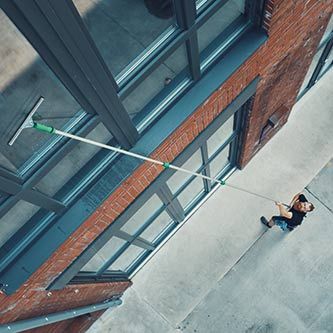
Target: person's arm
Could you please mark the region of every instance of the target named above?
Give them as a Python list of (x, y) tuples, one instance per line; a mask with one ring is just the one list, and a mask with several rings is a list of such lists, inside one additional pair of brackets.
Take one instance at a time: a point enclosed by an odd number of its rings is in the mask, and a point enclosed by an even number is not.
[(286, 217), (286, 218), (291, 219), (292, 217), (292, 213), (287, 210), (282, 203), (276, 203), (276, 205), (277, 205), (281, 216)]
[(293, 198), (290, 204), (290, 207), (292, 207), (295, 203), (298, 199), (299, 201), (299, 198), (301, 194), (302, 193), (297, 193)]

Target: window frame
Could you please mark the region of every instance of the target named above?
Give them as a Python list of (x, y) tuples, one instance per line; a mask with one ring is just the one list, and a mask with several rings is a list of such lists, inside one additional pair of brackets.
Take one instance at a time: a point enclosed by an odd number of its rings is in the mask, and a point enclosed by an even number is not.
[[(79, 281), (75, 276), (84, 277), (85, 283), (97, 281), (104, 276), (108, 272), (112, 282), (112, 273), (120, 274), (129, 278), (149, 256), (170, 234), (174, 230), (182, 223), (198, 203), (198, 201), (192, 203), (187, 207), (182, 207), (177, 198), (178, 196), (195, 177), (192, 177), (178, 190), (173, 194), (167, 184), (167, 181), (177, 170), (167, 169), (101, 234), (66, 270), (63, 274), (58, 277), (49, 287), (49, 289), (58, 289), (62, 288), (67, 284), (75, 283)], [(240, 105), (234, 105), (230, 106), (225, 110), (175, 159), (174, 164), (180, 166), (198, 149), (202, 150), (203, 165), (198, 170), (209, 170), (209, 164), (221, 151), (229, 146), (230, 163), (220, 172), (219, 177), (225, 177), (233, 168), (237, 167), (237, 159), (244, 123), (244, 118), (247, 114), (248, 108), (252, 106), (253, 94)], [(107, 268), (121, 256), (127, 250), (117, 253), (117, 257), (113, 256), (96, 272), (84, 272), (79, 270), (103, 247), (112, 236), (119, 237), (129, 242), (126, 248), (139, 239), (142, 233), (154, 220), (162, 211), (166, 211), (172, 219), (174, 223), (168, 226), (154, 243), (148, 241), (150, 248), (146, 247), (146, 252), (142, 253), (129, 267), (128, 271), (107, 271)], [(145, 228), (139, 230), (136, 234), (132, 236), (120, 230), (153, 194), (157, 194), (164, 204), (161, 209), (156, 212), (144, 224)], [(228, 117), (234, 117), (234, 131), (208, 160), (208, 153), (206, 163), (203, 157), (207, 151), (207, 140), (212, 135), (230, 118)], [(208, 190), (205, 195), (216, 186), (207, 180), (207, 186), (203, 184), (204, 191)]]
[(328, 36), (320, 43), (313, 57), (314, 58), (317, 53), (321, 52), (320, 58), (319, 58), (317, 63), (307, 84), (303, 90), (299, 92), (298, 96), (297, 97), (297, 101), (305, 95), (318, 81), (333, 65), (333, 61), (322, 73), (322, 68), (323, 68), (329, 56), (333, 50), (333, 29)]
[[(3, 0), (0, 6), (67, 89), (89, 115), (88, 122), (76, 133), (81, 136), (86, 136), (100, 121), (108, 128), (113, 136), (122, 147), (128, 149), (138, 142), (139, 134), (143, 137), (149, 135), (149, 131), (153, 123), (143, 126), (140, 133), (129, 118), (120, 101), (117, 84), (107, 68), (74, 6), (70, 0), (34, 0), (33, 2), (16, 0)], [(52, 230), (57, 225), (62, 223), (64, 215), (72, 217), (75, 212), (76, 206), (81, 204), (81, 189), (66, 201), (61, 203), (57, 213), (49, 210), (51, 205), (60, 204), (56, 199), (48, 197), (39, 198), (33, 187), (43, 177), (67, 154), (74, 148), (77, 142), (72, 140), (67, 142), (62, 146), (39, 168), (30, 173), (28, 179), (24, 179), (12, 173), (0, 168), (0, 177), (13, 182), (8, 185), (18, 189), (16, 194), (8, 198), (0, 208), (0, 214), (3, 214), (30, 191), (29, 199), (41, 202), (41, 208), (5, 245), (0, 251), (0, 266), (1, 278), (5, 280), (10, 276), (9, 281), (13, 281), (7, 289), (9, 293), (17, 288), (19, 282), (32, 274), (28, 273), (37, 269), (39, 260), (46, 260), (48, 251), (52, 250), (55, 243), (63, 241), (64, 234), (54, 234), (54, 244), (45, 252), (39, 252), (38, 258), (33, 258), (33, 252)], [(186, 41), (186, 46), (188, 54), (192, 52), (190, 65), (193, 73), (193, 78), (167, 106), (172, 109), (185, 93), (196, 86), (199, 81), (204, 76), (198, 71), (200, 60), (196, 55), (197, 41), (194, 32), (195, 22), (191, 26), (189, 21), (194, 19), (190, 8), (193, 3), (186, 0), (179, 0), (180, 12), (186, 14), (178, 18), (185, 28), (159, 55), (169, 52), (177, 39)], [(98, 183), (100, 175), (123, 158), (117, 157), (116, 161), (108, 160), (102, 168), (98, 165), (94, 166), (92, 171), (94, 175), (83, 188), (93, 191), (93, 187)], [(257, 41), (250, 51), (252, 52), (268, 38), (260, 31), (256, 35)], [(29, 270), (22, 272), (20, 277), (14, 279), (11, 274), (16, 268), (30, 265)], [(87, 204), (85, 214), (90, 214), (96, 206), (93, 196)], [(78, 227), (83, 222), (79, 220), (66, 227), (66, 232)], [(223, 73), (218, 79), (213, 80), (215, 84), (224, 80), (227, 73)], [(127, 177), (126, 172), (121, 172), (118, 182)], [(182, 116), (187, 116), (196, 109), (191, 106), (190, 111), (186, 111)], [(74, 27), (69, 35), (65, 27)], [(140, 163), (134, 162), (129, 166), (134, 168)], [(25, 261), (25, 255), (32, 257)], [(79, 44), (73, 43), (77, 40), (81, 40)], [(206, 71), (204, 75), (213, 74)], [(157, 116), (153, 121), (161, 119)], [(173, 213), (177, 215), (177, 208)], [(59, 16), (63, 21), (59, 22)], [(26, 251), (27, 247), (32, 250)]]

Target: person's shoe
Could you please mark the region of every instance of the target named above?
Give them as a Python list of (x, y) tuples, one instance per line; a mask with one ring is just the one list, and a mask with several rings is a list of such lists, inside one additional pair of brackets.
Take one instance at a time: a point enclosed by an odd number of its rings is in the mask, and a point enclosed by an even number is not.
[(263, 215), (260, 219), (261, 223), (262, 223), (269, 228), (271, 228), (271, 226), (269, 226), (268, 221)]

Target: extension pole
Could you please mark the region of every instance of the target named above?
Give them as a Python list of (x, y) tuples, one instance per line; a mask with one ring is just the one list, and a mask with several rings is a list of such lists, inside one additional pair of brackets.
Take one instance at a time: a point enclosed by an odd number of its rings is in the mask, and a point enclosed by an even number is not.
[[(116, 152), (156, 164), (160, 165), (166, 169), (170, 168), (179, 171), (205, 179), (227, 186), (236, 190), (242, 191), (273, 202), (276, 202), (276, 200), (244, 189), (230, 184), (228, 184), (224, 181), (216, 178), (206, 176), (202, 174), (191, 171), (174, 165), (167, 162), (164, 162), (147, 157), (136, 153), (130, 152), (125, 150), (101, 143), (85, 138), (72, 134), (58, 130), (53, 127), (38, 123), (34, 122), (33, 127), (38, 130), (44, 132), (51, 134), (55, 134), (72, 139), (86, 143)], [(284, 204), (284, 206), (289, 207), (288, 205)]]

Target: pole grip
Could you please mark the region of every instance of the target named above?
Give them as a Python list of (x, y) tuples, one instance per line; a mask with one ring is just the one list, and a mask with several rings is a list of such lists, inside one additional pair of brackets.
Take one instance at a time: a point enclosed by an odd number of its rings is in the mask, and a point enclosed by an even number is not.
[(37, 130), (51, 134), (53, 134), (55, 130), (54, 127), (45, 125), (43, 124), (34, 122), (33, 128), (37, 129)]

